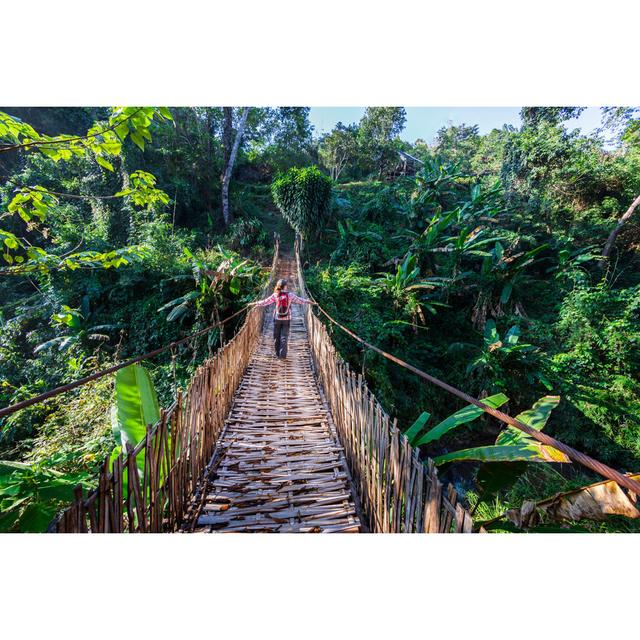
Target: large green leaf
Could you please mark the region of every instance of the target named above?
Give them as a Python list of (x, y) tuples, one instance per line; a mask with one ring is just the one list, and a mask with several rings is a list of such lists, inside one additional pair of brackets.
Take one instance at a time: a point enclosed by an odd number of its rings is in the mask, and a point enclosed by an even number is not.
[(0, 460), (0, 476), (8, 474), (12, 474), (14, 471), (18, 470), (22, 471), (30, 469), (31, 465), (21, 462), (5, 460)]
[(495, 321), (492, 319), (488, 319), (485, 325), (484, 334), (484, 340), (486, 345), (489, 346), (499, 341), (499, 336), (497, 330)]
[(406, 437), (408, 438), (409, 442), (412, 446), (415, 446), (415, 441), (425, 426), (430, 416), (429, 412), (423, 412), (417, 419), (413, 424), (405, 433)]
[(501, 304), (506, 304), (508, 301), (511, 295), (513, 289), (513, 285), (511, 282), (507, 282), (504, 286), (501, 293), (500, 300)]
[(44, 532), (57, 513), (58, 507), (53, 503), (31, 502), (24, 510), (20, 516), (20, 532)]
[(148, 372), (139, 364), (134, 364), (119, 370), (116, 375), (116, 408), (114, 426), (114, 433), (120, 440), (124, 447), (129, 442), (133, 447), (145, 436), (147, 425), (155, 425), (161, 416), (156, 392)]
[[(517, 420), (539, 431), (543, 429), (549, 417), (551, 412), (558, 404), (560, 400), (559, 396), (545, 396), (536, 402), (531, 409), (525, 411), (515, 416)], [(523, 432), (512, 426), (507, 426), (498, 436), (495, 444), (502, 445), (519, 444), (525, 442), (533, 442), (533, 440)]]
[(77, 483), (65, 478), (61, 479), (55, 478), (50, 480), (42, 482), (38, 484), (38, 495), (40, 499), (56, 499), (66, 501), (70, 501), (73, 499), (74, 489)]
[[(186, 294), (170, 301), (158, 308), (158, 313), (166, 310), (189, 302), (199, 297), (200, 293), (199, 291), (191, 291)], [(190, 275), (188, 279), (191, 279)]]
[(552, 410), (557, 407), (560, 401), (560, 396), (545, 396), (534, 404), (532, 408), (521, 413), (516, 416), (517, 420), (539, 431), (543, 429), (547, 422)]
[[(447, 418), (434, 427), (415, 443), (415, 446), (420, 446), (439, 439), (445, 434), (451, 430), (474, 420), (484, 413), (483, 409), (474, 405), (468, 405)], [(499, 393), (480, 400), (485, 405), (496, 409), (508, 401), (508, 397), (501, 393)]]
[(438, 465), (446, 462), (475, 460), (479, 461), (488, 462), (527, 461), (534, 460), (540, 456), (537, 449), (529, 446), (521, 445), (509, 445), (505, 446), (495, 445), (489, 445), (460, 450), (433, 458), (434, 463)]
[(234, 276), (230, 281), (229, 286), (230, 292), (234, 295), (238, 295), (240, 291), (241, 287), (241, 282), (239, 277), (238, 276)]
[(505, 344), (510, 345), (516, 345), (519, 339), (520, 331), (519, 327), (517, 325), (513, 325), (508, 331), (505, 335), (505, 339), (504, 340)]
[[(539, 450), (538, 461), (559, 462), (570, 462), (566, 455), (550, 446), (543, 445), (515, 427), (508, 426), (497, 436), (496, 445), (508, 446), (513, 445), (524, 445), (530, 448)], [(536, 402), (532, 408), (521, 413), (516, 416), (517, 420), (539, 431), (543, 429), (547, 422), (553, 409), (560, 403), (560, 396), (545, 396)]]
[(0, 533), (10, 532), (15, 523), (17, 522), (20, 516), (20, 510), (16, 508), (10, 511), (5, 511), (0, 514)]

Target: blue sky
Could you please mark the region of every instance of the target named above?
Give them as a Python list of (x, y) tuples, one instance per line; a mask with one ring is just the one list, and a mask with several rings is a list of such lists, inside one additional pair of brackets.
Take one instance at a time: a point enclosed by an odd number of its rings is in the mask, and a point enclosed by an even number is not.
[[(406, 126), (400, 137), (412, 143), (419, 137), (431, 144), (438, 129), (451, 123), (456, 124), (479, 125), (481, 134), (500, 127), (504, 124), (520, 125), (519, 111), (521, 107), (408, 107)], [(359, 121), (364, 111), (364, 107), (311, 107), (310, 116), (311, 123), (315, 127), (314, 134), (319, 135), (332, 129), (338, 121), (348, 124)], [(588, 107), (579, 118), (568, 121), (565, 125), (569, 128), (579, 127), (585, 133), (589, 133), (600, 125), (600, 109), (596, 107)]]

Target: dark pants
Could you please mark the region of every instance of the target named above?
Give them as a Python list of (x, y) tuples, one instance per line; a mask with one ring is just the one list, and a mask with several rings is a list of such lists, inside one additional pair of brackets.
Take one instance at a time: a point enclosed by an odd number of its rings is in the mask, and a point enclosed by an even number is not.
[(276, 356), (280, 358), (285, 358), (287, 355), (287, 345), (290, 327), (290, 320), (280, 320), (274, 319), (274, 343)]

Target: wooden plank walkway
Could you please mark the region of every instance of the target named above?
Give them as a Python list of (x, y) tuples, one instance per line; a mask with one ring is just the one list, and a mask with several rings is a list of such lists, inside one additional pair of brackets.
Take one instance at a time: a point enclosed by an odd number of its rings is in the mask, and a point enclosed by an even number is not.
[[(207, 470), (193, 509), (190, 529), (199, 532), (360, 532), (361, 527), (346, 461), (327, 406), (312, 370), (309, 343), (300, 305), (293, 305), (288, 355), (284, 361), (274, 356), (272, 308), (267, 308), (261, 338), (238, 389), (222, 435)], [(295, 261), (285, 257), (279, 264), (278, 277), (286, 277), (294, 291), (296, 282)]]

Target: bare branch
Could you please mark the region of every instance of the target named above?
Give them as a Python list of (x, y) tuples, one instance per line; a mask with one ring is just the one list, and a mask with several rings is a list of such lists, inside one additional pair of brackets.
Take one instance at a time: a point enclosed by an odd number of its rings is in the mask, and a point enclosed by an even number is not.
[(634, 212), (636, 208), (640, 203), (640, 196), (638, 196), (632, 203), (628, 209), (618, 222), (616, 226), (609, 236), (602, 253), (602, 258), (608, 258), (610, 253), (613, 248), (616, 239), (622, 228), (626, 222)]

